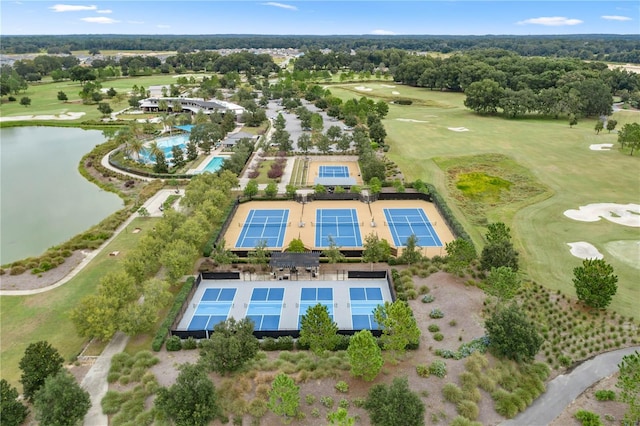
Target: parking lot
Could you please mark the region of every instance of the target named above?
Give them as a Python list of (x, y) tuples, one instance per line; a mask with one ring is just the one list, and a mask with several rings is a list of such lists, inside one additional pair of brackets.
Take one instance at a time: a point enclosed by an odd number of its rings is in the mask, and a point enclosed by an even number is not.
[[(286, 122), (285, 130), (291, 135), (291, 139), (294, 151), (300, 152), (297, 146), (297, 139), (304, 133), (312, 133), (302, 129), (301, 124), (294, 111), (288, 112), (281, 106), (277, 100), (270, 100), (266, 110), (266, 114), (272, 122), (281, 113)], [(321, 110), (311, 103), (303, 99), (301, 104), (313, 113), (319, 113), (323, 119), (323, 134), (332, 126), (339, 126), (343, 133), (351, 131), (344, 129), (344, 123), (337, 119), (327, 115), (325, 111)], [(315, 146), (309, 149), (309, 153), (319, 153), (319, 151)]]

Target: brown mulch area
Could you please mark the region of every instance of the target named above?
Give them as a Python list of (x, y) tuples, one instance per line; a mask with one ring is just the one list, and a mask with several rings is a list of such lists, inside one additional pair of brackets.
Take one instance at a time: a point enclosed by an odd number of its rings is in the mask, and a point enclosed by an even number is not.
[[(464, 369), (464, 361), (446, 360), (448, 373), (444, 380), (436, 377), (422, 378), (417, 375), (415, 368), (418, 364), (429, 364), (440, 357), (433, 355), (436, 348), (456, 350), (461, 343), (484, 335), (483, 321), (480, 316), (484, 298), (484, 292), (476, 287), (464, 285), (464, 279), (442, 272), (437, 272), (426, 278), (413, 277), (416, 288), (425, 285), (430, 288), (430, 292), (435, 298), (434, 302), (425, 304), (418, 300), (410, 301), (410, 305), (414, 311), (422, 335), (419, 349), (407, 353), (401, 361), (396, 364), (387, 361), (381, 374), (372, 382), (351, 378), (347, 370), (337, 379), (310, 380), (300, 384), (301, 403), (300, 407), (307, 418), (294, 424), (309, 425), (325, 424), (326, 414), (337, 409), (340, 399), (345, 398), (352, 402), (348, 411), (351, 416), (359, 415), (361, 419), (359, 424), (368, 425), (368, 415), (364, 409), (353, 407), (354, 398), (366, 398), (369, 389), (376, 383), (391, 383), (394, 377), (406, 376), (411, 389), (419, 393), (425, 405), (425, 424), (433, 424), (433, 419), (437, 419), (439, 424), (449, 424), (457, 415), (454, 405), (443, 401), (441, 394), (442, 386), (449, 382), (457, 382), (457, 377)], [(162, 352), (156, 354), (162, 361), (151, 369), (162, 386), (169, 386), (174, 382), (178, 373), (176, 367), (184, 362), (197, 362), (198, 351)], [(496, 425), (505, 419), (493, 411), (493, 402), (488, 394), (483, 394), (479, 404), (480, 414), (478, 421), (485, 425)], [(346, 264), (328, 265), (323, 264), (321, 273), (329, 273), (350, 268), (359, 269), (369, 269), (369, 265), (363, 268), (364, 264), (350, 265)], [(436, 342), (427, 328), (432, 323), (437, 324), (445, 337), (443, 341)], [(280, 419), (268, 412), (261, 420), (262, 425), (280, 424)], [(345, 394), (338, 393), (334, 387), (338, 380), (345, 380), (349, 385), (349, 392)], [(319, 402), (322, 396), (331, 396), (335, 402), (333, 409), (327, 409)], [(446, 315), (441, 319), (430, 319), (429, 314), (433, 308), (440, 308)], [(316, 402), (310, 406), (304, 401), (307, 394), (316, 395)], [(217, 387), (225, 378), (211, 374)], [(314, 418), (311, 413), (313, 408), (320, 410), (320, 418)], [(244, 398), (250, 401), (253, 397), (253, 391)], [(278, 353), (270, 352), (268, 356), (277, 357)]]

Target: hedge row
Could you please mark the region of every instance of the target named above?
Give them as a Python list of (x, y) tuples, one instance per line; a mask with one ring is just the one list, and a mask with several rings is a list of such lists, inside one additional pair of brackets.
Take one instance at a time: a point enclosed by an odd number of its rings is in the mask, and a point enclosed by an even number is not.
[(222, 217), (223, 219), (222, 225), (220, 225), (205, 244), (202, 251), (204, 257), (210, 257), (214, 247), (223, 232), (226, 232), (227, 227), (223, 226), (228, 222), (230, 217), (234, 212), (234, 210), (237, 204), (238, 203), (234, 202), (228, 205)]
[(459, 238), (469, 241), (473, 244), (472, 240), (449, 207), (444, 199), (437, 191), (433, 185), (427, 183), (425, 186), (431, 196), (433, 204), (435, 204), (443, 218), (448, 224), (454, 235)]
[(152, 349), (156, 352), (160, 351), (168, 335), (172, 325), (180, 311), (190, 292), (195, 280), (193, 277), (189, 277), (175, 298), (173, 305), (156, 333), (156, 335), (152, 343)]

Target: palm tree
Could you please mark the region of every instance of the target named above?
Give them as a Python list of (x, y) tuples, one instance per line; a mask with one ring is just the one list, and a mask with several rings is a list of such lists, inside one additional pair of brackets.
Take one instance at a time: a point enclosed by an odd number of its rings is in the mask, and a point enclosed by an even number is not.
[(208, 122), (209, 122), (209, 117), (201, 110), (199, 110), (196, 114), (194, 118), (194, 124), (204, 124)]
[(177, 113), (183, 112), (182, 111), (182, 105), (180, 101), (180, 100), (175, 99), (177, 100), (172, 101), (172, 107), (171, 105), (172, 111), (172, 112)]
[(144, 129), (141, 124), (136, 120), (134, 120), (129, 122), (129, 129), (133, 136), (137, 137), (138, 138), (144, 134)]
[(150, 154), (150, 160), (152, 156), (155, 160), (156, 159), (160, 153), (164, 154), (164, 151), (158, 146), (158, 142), (157, 141), (153, 141), (149, 146), (147, 149)]
[(131, 138), (125, 145), (125, 152), (130, 158), (134, 158), (138, 162), (140, 158), (140, 152), (144, 147), (144, 142), (137, 138)]
[(168, 109), (168, 102), (165, 100), (163, 99), (158, 101), (158, 110), (161, 111), (167, 111)]
[(160, 120), (163, 126), (163, 132), (167, 130), (168, 129), (171, 136), (173, 126), (175, 125), (175, 116), (167, 114), (163, 114), (160, 118)]

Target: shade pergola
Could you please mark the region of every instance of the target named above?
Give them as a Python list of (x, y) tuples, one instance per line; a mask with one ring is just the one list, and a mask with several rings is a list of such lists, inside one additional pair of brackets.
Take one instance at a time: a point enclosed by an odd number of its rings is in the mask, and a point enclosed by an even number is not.
[(315, 268), (319, 267), (319, 261), (320, 253), (318, 252), (292, 253), (288, 252), (273, 252), (270, 258), (270, 267), (275, 268)]

